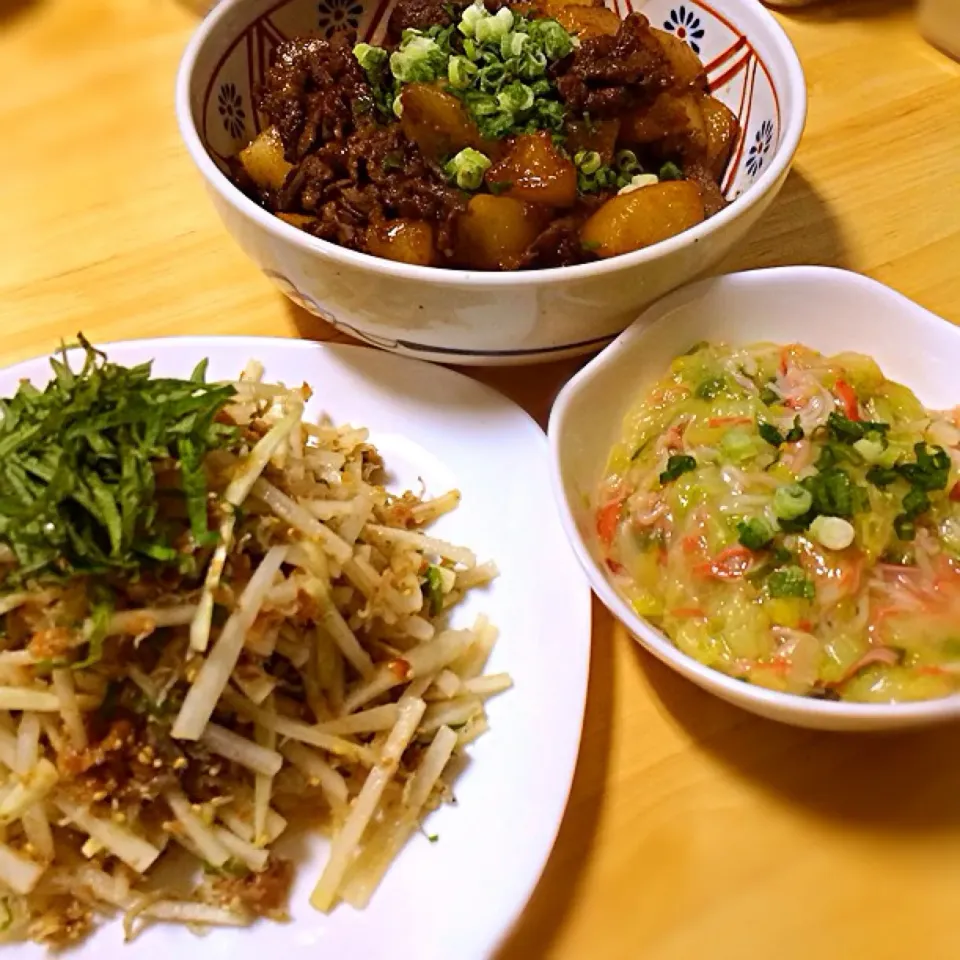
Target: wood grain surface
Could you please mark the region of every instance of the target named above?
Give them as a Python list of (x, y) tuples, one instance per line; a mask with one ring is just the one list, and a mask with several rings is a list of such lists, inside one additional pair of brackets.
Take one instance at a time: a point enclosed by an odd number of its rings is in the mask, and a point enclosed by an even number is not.
[[(939, 960), (960, 955), (960, 778), (956, 728), (901, 736), (843, 737), (793, 730), (753, 718), (700, 692), (645, 655), (598, 607), (594, 620), (592, 672), (581, 756), (566, 818), (540, 887), (498, 960), (546, 957), (675, 960), (807, 960)], [(198, 13), (180, 0), (0, 0), (0, 356), (5, 363), (46, 351), (81, 329), (95, 341), (185, 333), (277, 334), (330, 340), (330, 329), (283, 299), (233, 245), (221, 228), (179, 140), (172, 108), (175, 67)], [(757, 232), (722, 267), (726, 270), (797, 262), (839, 265), (876, 277), (956, 323), (960, 317), (960, 68), (919, 38), (910, 4), (893, 0), (838, 0), (779, 15), (805, 63), (810, 95), (809, 121), (795, 169)], [(576, 362), (532, 370), (477, 372), (544, 421), (553, 398)]]

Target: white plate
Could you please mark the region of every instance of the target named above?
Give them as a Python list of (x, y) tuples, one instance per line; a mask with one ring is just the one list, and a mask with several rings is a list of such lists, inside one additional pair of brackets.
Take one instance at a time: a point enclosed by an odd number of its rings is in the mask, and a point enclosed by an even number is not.
[[(464, 960), (490, 956), (522, 910), (547, 860), (564, 810), (578, 751), (589, 661), (590, 593), (561, 529), (550, 493), (545, 435), (525, 412), (491, 389), (446, 369), (365, 349), (268, 338), (195, 337), (136, 341), (106, 346), (109, 358), (127, 366), (155, 358), (155, 373), (186, 377), (201, 358), (210, 357), (209, 379), (235, 378), (250, 357), (265, 363), (267, 380), (310, 384), (315, 391), (308, 412), (367, 427), (391, 474), (391, 489), (416, 489), (419, 476), (434, 494), (455, 486), (462, 491), (462, 507), (436, 524), (437, 534), (496, 561), (502, 574), (487, 591), (475, 591), (457, 618), (466, 622), (482, 610), (502, 630), (489, 669), (510, 672), (516, 686), (489, 703), (490, 731), (470, 748), (472, 761), (456, 785), (457, 805), (442, 808), (428, 821), (437, 843), (417, 835), (396, 862), (365, 912), (341, 905), (329, 917), (315, 912), (307, 902), (326, 853), (319, 841), (299, 859), (289, 924), (261, 922), (245, 930), (216, 930), (201, 941), (180, 927), (159, 925), (147, 929), (127, 951), (141, 960), (203, 955), (206, 960), (263, 960), (287, 956), (355, 960)], [(71, 955), (81, 959), (124, 955), (120, 926), (112, 922)], [(23, 377), (39, 383), (49, 379), (49, 365), (43, 357), (0, 371), (0, 395), (9, 396)], [(43, 956), (45, 951), (32, 945), (4, 950), (16, 960)]]
[(590, 505), (613, 443), (620, 438), (624, 416), (645, 385), (663, 375), (672, 359), (699, 341), (802, 343), (826, 354), (855, 351), (873, 356), (886, 376), (911, 387), (928, 408), (949, 409), (960, 401), (956, 371), (960, 365), (960, 330), (877, 282), (847, 271), (820, 267), (784, 267), (729, 275), (696, 283), (667, 296), (647, 310), (616, 342), (585, 367), (563, 388), (555, 403), (549, 424), (553, 488), (560, 505), (562, 522), (595, 591), (604, 604), (650, 652), (702, 688), (759, 715), (800, 726), (851, 731), (904, 728), (960, 718), (960, 694), (937, 700), (888, 704), (833, 702), (786, 694), (738, 681), (683, 654), (665, 635), (631, 609), (610, 581), (597, 543)]

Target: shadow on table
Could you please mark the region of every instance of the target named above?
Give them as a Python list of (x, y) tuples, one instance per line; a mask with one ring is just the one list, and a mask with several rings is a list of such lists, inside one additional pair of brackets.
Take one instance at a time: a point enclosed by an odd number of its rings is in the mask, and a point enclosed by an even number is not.
[(368, 346), (361, 341), (339, 330), (329, 323), (311, 313), (281, 294), (283, 305), (300, 338), (321, 342), (338, 343), (357, 346)]
[(777, 12), (788, 18), (807, 23), (827, 23), (846, 20), (875, 20), (896, 16), (914, 6), (914, 0), (822, 0), (807, 7), (776, 9)]
[(39, 0), (0, 0), (0, 25), (4, 25), (8, 22), (28, 12), (32, 8), (39, 6)]
[(847, 245), (839, 219), (831, 209), (829, 202), (821, 195), (800, 169), (793, 168), (779, 195), (748, 237), (731, 252), (713, 272), (718, 274), (754, 268), (801, 264), (850, 268)]
[(580, 868), (590, 860), (608, 769), (614, 693), (613, 623), (610, 617), (601, 617), (599, 603), (594, 597), (591, 665), (585, 717), (579, 757), (565, 816), (552, 853), (537, 888), (526, 909), (497, 955), (496, 960), (528, 960), (549, 955), (553, 943), (563, 930), (567, 911), (575, 900), (584, 878)]
[(698, 745), (740, 776), (777, 797), (851, 830), (908, 834), (947, 830), (960, 832), (960, 765), (951, 762), (957, 738), (956, 725), (897, 733), (845, 734), (805, 730), (759, 718), (704, 692), (636, 645), (636, 655), (657, 696)]
[[(522, 407), (544, 428), (556, 395), (573, 374), (589, 360), (590, 355), (531, 367), (474, 367), (447, 365), (456, 372), (462, 373), (492, 387)], [(351, 337), (284, 297), (284, 306), (300, 337), (312, 340), (361, 346), (370, 346)]]

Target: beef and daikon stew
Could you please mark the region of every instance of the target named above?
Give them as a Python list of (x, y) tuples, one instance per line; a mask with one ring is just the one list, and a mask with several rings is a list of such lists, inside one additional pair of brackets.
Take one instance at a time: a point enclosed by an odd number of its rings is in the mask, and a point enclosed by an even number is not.
[(257, 95), (263, 131), (240, 153), (234, 166), (235, 183), (269, 211), (316, 237), (376, 256), (417, 265), (488, 270), (511, 270), (565, 266), (623, 254), (654, 244), (696, 225), (727, 205), (719, 187), (739, 128), (735, 115), (708, 92), (703, 64), (688, 45), (634, 13), (625, 18), (588, 0), (541, 0), (509, 6), (477, 0), (464, 8), (439, 0), (401, 0), (391, 14), (383, 46), (357, 43), (351, 34), (293, 39), (281, 45)]

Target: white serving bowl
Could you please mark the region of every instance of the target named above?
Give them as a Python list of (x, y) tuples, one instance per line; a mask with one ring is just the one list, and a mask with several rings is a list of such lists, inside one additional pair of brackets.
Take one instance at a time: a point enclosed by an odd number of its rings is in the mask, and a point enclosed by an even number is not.
[(653, 247), (598, 263), (535, 271), (494, 273), (411, 266), (358, 253), (312, 237), (272, 216), (234, 187), (224, 173), (227, 160), (255, 136), (260, 126), (251, 98), (277, 43), (289, 37), (351, 25), (361, 38), (379, 42), (394, 0), (310, 0), (223, 0), (203, 22), (185, 52), (177, 81), (176, 106), (182, 136), (225, 226), (249, 257), (295, 302), (348, 333), (373, 345), (421, 358), (466, 364), (514, 364), (546, 361), (598, 349), (626, 327), (644, 306), (710, 268), (751, 229), (781, 188), (800, 139), (807, 109), (803, 73), (794, 49), (774, 18), (753, 0), (607, 0), (623, 15), (635, 8), (695, 47), (707, 66), (712, 91), (739, 116), (742, 129), (723, 188), (732, 205), (708, 221)]
[(827, 354), (853, 350), (873, 356), (887, 377), (910, 386), (927, 407), (948, 409), (960, 402), (960, 330), (877, 282), (849, 272), (821, 267), (788, 267), (741, 273), (701, 282), (672, 293), (648, 309), (621, 337), (577, 374), (558, 395), (549, 424), (553, 489), (567, 534), (598, 597), (646, 649), (694, 683), (728, 701), (764, 717), (806, 727), (852, 731), (919, 726), (960, 717), (960, 694), (936, 700), (887, 705), (824, 701), (776, 692), (740, 682), (681, 653), (664, 634), (635, 613), (615, 589), (602, 562), (593, 521), (594, 495), (612, 445), (620, 437), (623, 418), (645, 385), (662, 376), (673, 358), (700, 341), (802, 343)]

